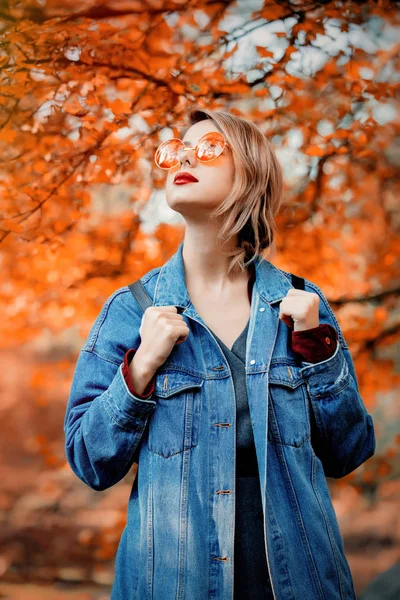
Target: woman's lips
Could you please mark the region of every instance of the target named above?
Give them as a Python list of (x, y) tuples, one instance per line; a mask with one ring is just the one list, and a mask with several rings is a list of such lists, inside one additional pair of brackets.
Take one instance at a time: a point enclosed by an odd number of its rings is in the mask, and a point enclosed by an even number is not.
[(174, 183), (178, 185), (183, 185), (181, 184), (187, 183), (198, 182), (198, 180), (195, 176), (188, 172), (183, 172), (176, 174), (176, 175), (174, 179)]
[(190, 183), (194, 183), (198, 182), (193, 180), (194, 179), (187, 179), (181, 178), (183, 179), (179, 179), (173, 183), (176, 185), (182, 185)]

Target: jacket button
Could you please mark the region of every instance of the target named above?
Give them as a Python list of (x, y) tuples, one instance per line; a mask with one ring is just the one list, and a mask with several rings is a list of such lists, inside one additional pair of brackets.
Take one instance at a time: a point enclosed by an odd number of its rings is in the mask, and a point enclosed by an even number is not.
[(259, 310), (260, 312), (264, 312), (265, 310), (264, 306), (263, 308), (262, 306)]
[(331, 341), (329, 337), (326, 337), (325, 340), (328, 345), (332, 342)]
[(250, 364), (255, 364), (256, 361), (254, 359), (250, 361)]

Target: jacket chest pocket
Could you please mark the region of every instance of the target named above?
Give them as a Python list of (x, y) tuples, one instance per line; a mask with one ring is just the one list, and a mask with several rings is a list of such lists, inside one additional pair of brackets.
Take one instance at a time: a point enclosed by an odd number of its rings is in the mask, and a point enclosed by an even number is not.
[(198, 443), (202, 402), (201, 397), (201, 390), (204, 380), (184, 372), (168, 370), (157, 373), (153, 397), (157, 404), (149, 422), (148, 441), (148, 448), (150, 452), (166, 458), (182, 453), (195, 447)]
[(298, 366), (280, 363), (271, 366), (269, 373), (269, 436), (272, 441), (298, 447), (302, 445), (311, 434), (307, 390), (305, 381)]

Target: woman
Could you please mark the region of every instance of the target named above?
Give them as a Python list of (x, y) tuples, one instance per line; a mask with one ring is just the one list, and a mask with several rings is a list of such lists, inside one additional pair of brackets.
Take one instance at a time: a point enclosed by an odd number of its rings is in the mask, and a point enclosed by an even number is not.
[(276, 229), (274, 219), (282, 198), (281, 168), (267, 139), (254, 124), (228, 113), (203, 109), (192, 111), (184, 137), (163, 142), (154, 154), (157, 166), (167, 171), (166, 196), (169, 206), (182, 214), (186, 223), (185, 236), (176, 253), (163, 265), (144, 274), (142, 282), (153, 303), (144, 313), (126, 285), (108, 297), (80, 353), (74, 375), (65, 418), (66, 455), (75, 474), (94, 490), (105, 490), (124, 478), (135, 460), (139, 468), (130, 495), (127, 522), (118, 548), (111, 600), (204, 600), (209, 599), (348, 600), (357, 598), (325, 476), (338, 478), (347, 475), (375, 453), (374, 424), (360, 397), (353, 363), (342, 331), (322, 291), (306, 278), (304, 290), (292, 287), (290, 274), (274, 266), (264, 255), (272, 246)]

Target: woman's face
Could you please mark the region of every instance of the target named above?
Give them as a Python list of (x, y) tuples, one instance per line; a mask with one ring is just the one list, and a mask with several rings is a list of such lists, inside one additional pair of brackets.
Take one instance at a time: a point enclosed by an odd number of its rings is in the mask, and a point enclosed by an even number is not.
[[(230, 192), (233, 184), (234, 174), (234, 168), (231, 149), (226, 145), (221, 155), (209, 163), (203, 163), (197, 160), (194, 149), (183, 149), (180, 154), (180, 163), (168, 171), (166, 182), (166, 199), (169, 206), (184, 217), (191, 217), (204, 218), (226, 198)], [(186, 132), (182, 140), (189, 148), (194, 148), (199, 139), (205, 134), (214, 131), (219, 132), (218, 128), (213, 124), (211, 120), (207, 119), (191, 126)], [(182, 184), (173, 183), (177, 173), (188, 172), (199, 181)]]

